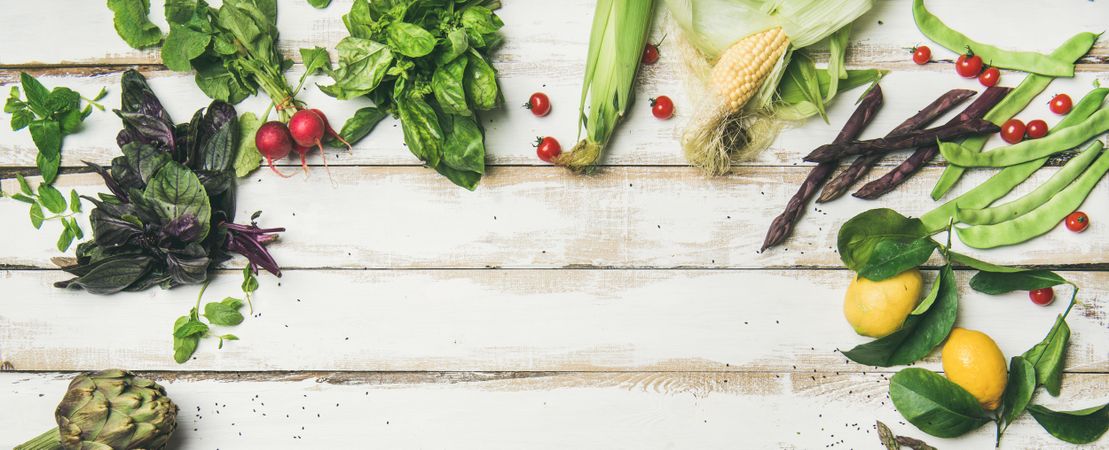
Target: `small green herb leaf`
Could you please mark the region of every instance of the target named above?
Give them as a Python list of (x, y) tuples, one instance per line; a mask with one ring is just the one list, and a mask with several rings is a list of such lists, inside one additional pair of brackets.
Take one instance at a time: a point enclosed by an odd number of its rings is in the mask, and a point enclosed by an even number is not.
[(922, 368), (908, 368), (900, 371), (890, 379), (890, 397), (896, 408), (908, 421), (921, 430), (934, 436), (946, 438), (956, 437), (978, 428), (990, 420), (976, 399), (964, 389), (940, 375)]
[(11, 195), (11, 198), (15, 200), (29, 204), (34, 204), (35, 200), (32, 198), (25, 195), (21, 193), (16, 193)]
[(969, 283), (970, 287), (976, 291), (992, 295), (997, 295), (1015, 291), (1029, 291), (1068, 283), (1066, 279), (1053, 272), (1045, 270), (1026, 270), (1026, 271), (1002, 273), (986, 271), (981, 271), (974, 276)]
[(66, 201), (62, 194), (55, 188), (45, 183), (41, 183), (38, 187), (38, 195), (42, 206), (54, 214), (58, 214), (64, 212), (67, 207)]
[(229, 297), (217, 303), (213, 302), (207, 303), (204, 308), (204, 315), (213, 325), (228, 326), (234, 326), (240, 324), (244, 319), (243, 315), (238, 311), (243, 305), (242, 301), (236, 298)]
[(43, 211), (41, 207), (38, 202), (33, 202), (30, 207), (30, 213), (29, 211), (30, 219), (32, 224), (36, 229), (40, 229), (43, 223), (45, 217)]
[(28, 196), (34, 196), (32, 189), (29, 184), (23, 176), (22, 174), (17, 174), (17, 179), (22, 193)]
[(196, 351), (199, 341), (199, 335), (190, 335), (186, 337), (178, 337), (178, 331), (183, 330), (188, 324), (194, 321), (188, 316), (181, 316), (175, 321), (173, 336), (174, 360), (179, 364), (185, 363)]
[[(58, 251), (63, 252), (67, 251), (74, 239), (75, 235), (72, 229), (68, 226), (64, 226), (60, 236), (56, 244)], [(64, 218), (63, 221), (64, 224)]]
[(1072, 444), (1084, 444), (1097, 441), (1109, 428), (1109, 404), (1076, 411), (1062, 412), (1054, 411), (1039, 405), (1029, 405), (1028, 410), (1033, 417), (1044, 429), (1057, 438)]
[(208, 325), (192, 317), (185, 317), (187, 320), (183, 322), (176, 323), (174, 329), (173, 335), (178, 338), (197, 337), (202, 336), (209, 331)]
[(70, 195), (69, 207), (70, 211), (74, 213), (78, 213), (82, 211), (80, 197), (76, 190), (71, 190)]
[(243, 268), (243, 273), (244, 279), (241, 285), (241, 288), (244, 293), (249, 294), (254, 292), (258, 289), (259, 285), (256, 277), (253, 272), (249, 266)]

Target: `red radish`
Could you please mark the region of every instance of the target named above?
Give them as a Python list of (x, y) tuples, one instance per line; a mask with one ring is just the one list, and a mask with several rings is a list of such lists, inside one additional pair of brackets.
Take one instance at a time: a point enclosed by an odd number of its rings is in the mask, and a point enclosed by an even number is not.
[[(320, 115), (312, 110), (305, 109), (297, 112), (292, 116), (289, 122), (289, 132), (293, 139), (297, 143), (296, 150), (300, 155), (303, 169), (307, 175), (308, 167), (306, 160), (306, 156), (312, 147), (318, 147), (321, 152), (325, 167), (328, 167), (321, 140), (324, 136), (327, 125)], [(330, 177), (329, 167), (327, 169)]]
[(279, 160), (288, 156), (293, 150), (294, 144), (288, 128), (284, 123), (273, 121), (261, 125), (256, 133), (255, 140), (255, 144), (259, 151), (266, 159), (269, 166), (274, 172), (283, 177), (287, 178), (290, 176), (280, 172), (274, 165), (274, 160)]
[(331, 127), (327, 118), (321, 110), (317, 109), (311, 109), (311, 111), (317, 114), (323, 122), (325, 130), (327, 135), (337, 140), (343, 144), (347, 147), (348, 151), (352, 151), (352, 146), (338, 133)]

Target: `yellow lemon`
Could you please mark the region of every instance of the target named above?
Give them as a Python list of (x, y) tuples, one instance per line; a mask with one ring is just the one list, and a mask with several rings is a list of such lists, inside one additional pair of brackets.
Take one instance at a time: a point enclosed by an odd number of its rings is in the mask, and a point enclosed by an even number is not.
[(847, 320), (859, 335), (874, 337), (884, 337), (898, 330), (918, 303), (923, 283), (920, 271), (914, 268), (892, 277), (879, 281), (872, 281), (856, 274), (847, 290), (844, 305), (844, 313)]
[(966, 390), (975, 397), (986, 410), (993, 410), (998, 407), (1007, 382), (1007, 368), (1005, 358), (998, 346), (991, 338), (982, 332), (960, 328), (954, 328), (948, 337), (941, 354), (943, 369), (948, 379)]

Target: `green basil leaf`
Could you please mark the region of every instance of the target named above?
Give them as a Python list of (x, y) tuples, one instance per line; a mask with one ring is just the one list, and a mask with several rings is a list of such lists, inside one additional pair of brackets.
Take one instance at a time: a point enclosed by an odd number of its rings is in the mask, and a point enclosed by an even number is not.
[(877, 243), (871, 257), (859, 272), (860, 276), (870, 280), (877, 281), (889, 278), (926, 263), (937, 247), (936, 243), (930, 238), (924, 237), (907, 243), (895, 240), (882, 240)]
[(960, 436), (981, 426), (990, 421), (985, 412), (974, 397), (964, 389), (940, 375), (922, 368), (905, 368), (890, 378), (890, 397), (895, 407), (905, 419), (921, 430), (931, 435), (944, 438), (950, 438)]
[(243, 275), (244, 279), (241, 285), (241, 289), (245, 294), (249, 294), (254, 292), (258, 289), (259, 285), (257, 279), (250, 266), (249, 265), (243, 268)]
[(936, 283), (940, 284), (937, 297), (931, 307), (921, 315), (910, 315), (900, 330), (888, 336), (858, 346), (842, 353), (853, 361), (861, 364), (884, 367), (909, 364), (923, 358), (945, 339), (953, 327), (958, 309), (958, 298), (957, 281), (951, 268), (948, 264), (941, 271)]
[(442, 45), (442, 49), (436, 61), (440, 64), (444, 64), (452, 61), (465, 53), (469, 48), (469, 41), (466, 33), (464, 29), (457, 29), (447, 33)]
[(20, 76), (21, 80), (21, 84), (29, 105), (37, 115), (44, 118), (50, 116), (52, 112), (47, 105), (47, 103), (50, 91), (35, 78), (25, 72), (21, 72)]
[(187, 72), (192, 70), (192, 61), (203, 54), (211, 41), (211, 35), (206, 33), (195, 30), (187, 26), (176, 24), (171, 24), (169, 33), (161, 50), (162, 62), (171, 70), (181, 72)]
[(30, 207), (30, 211), (29, 214), (32, 225), (37, 229), (40, 229), (43, 223), (45, 217), (43, 211), (41, 207), (38, 202), (33, 202)]
[(108, 0), (107, 5), (114, 13), (113, 23), (118, 34), (131, 48), (140, 49), (156, 45), (160, 42), (162, 37), (161, 30), (148, 19), (150, 7), (149, 0)]
[(194, 323), (189, 316), (181, 316), (176, 321), (174, 325), (173, 342), (174, 354), (174, 358), (177, 363), (182, 364), (186, 362), (196, 351), (199, 341), (199, 336), (195, 335), (191, 335), (187, 337), (177, 337), (178, 330), (182, 329), (189, 323)]
[(315, 8), (320, 9), (326, 8), (329, 4), (330, 4), (331, 0), (307, 0), (309, 4)]
[(329, 86), (320, 86), (321, 91), (328, 95), (344, 100), (360, 97), (369, 93), (378, 87), (394, 60), (393, 53), (385, 45), (371, 40), (354, 37), (348, 37), (341, 40), (336, 48), (339, 55), (338, 68), (328, 73), (336, 83)]
[(235, 298), (229, 297), (217, 303), (213, 302), (207, 303), (204, 308), (204, 315), (213, 325), (228, 326), (234, 326), (240, 324), (244, 319), (243, 315), (238, 311), (243, 305), (242, 301)]
[(255, 113), (247, 112), (241, 115), (239, 119), (240, 135), (240, 140), (233, 166), (237, 177), (244, 177), (260, 167), (261, 163), (262, 157), (256, 145), (255, 134), (262, 123)]
[(183, 338), (195, 336), (201, 336), (209, 331), (209, 326), (200, 321), (190, 317), (187, 317), (185, 322), (175, 323), (173, 335), (179, 338)]
[(466, 71), (465, 85), (468, 96), (475, 109), (485, 111), (496, 108), (500, 102), (500, 93), (496, 78), (496, 72), (488, 62), (479, 54), (472, 49), (468, 54), (469, 66)]
[(444, 148), (443, 162), (454, 169), (481, 174), (485, 172), (485, 156), (484, 137), (481, 129), (473, 117), (449, 116), (447, 122), (450, 128), (446, 130), (447, 138)]
[(411, 23), (401, 22), (393, 22), (386, 29), (387, 42), (389, 47), (401, 54), (413, 58), (419, 58), (428, 55), (434, 50), (436, 42), (435, 38), (430, 32), (419, 26)]
[(452, 61), (435, 69), (431, 83), (434, 95), (443, 111), (448, 114), (463, 116), (473, 115), (467, 104), (467, 100), (464, 85), (465, 72), (469, 59), (465, 58), (457, 58)]
[(202, 241), (207, 235), (209, 231), (211, 218), (211, 208), (209, 199), (202, 184), (193, 172), (179, 163), (172, 161), (165, 164), (150, 180), (143, 193), (143, 197), (154, 205), (159, 216), (167, 222), (185, 215), (193, 215), (201, 225), (201, 232), (196, 241)]
[(1045, 270), (1025, 270), (1027, 271), (1001, 273), (985, 271), (979, 271), (970, 281), (969, 286), (976, 291), (992, 295), (997, 295), (1015, 291), (1029, 291), (1068, 283), (1064, 278), (1053, 272)]
[(416, 96), (403, 95), (396, 99), (405, 142), (411, 152), (420, 159), (432, 167), (438, 166), (443, 152), (444, 134), (439, 123), (437, 113), (423, 98)]
[(882, 208), (866, 211), (847, 221), (839, 230), (837, 244), (841, 259), (847, 268), (857, 271), (865, 267), (872, 256), (878, 243), (885, 240), (903, 243), (907, 243), (921, 238), (928, 237), (929, 233), (919, 219), (914, 218), (910, 219), (891, 209)]
[(1035, 369), (1032, 363), (1020, 356), (1013, 356), (1011, 360), (1008, 377), (1008, 381), (1002, 399), (1003, 408), (1001, 416), (1005, 424), (1011, 424), (1025, 411), (1032, 397), (1036, 387), (1036, 380)]
[(1031, 363), (1035, 368), (1036, 381), (1038, 385), (1043, 385), (1052, 396), (1058, 396), (1060, 391), (1065, 357), (1070, 335), (1070, 329), (1063, 316), (1059, 315), (1054, 325), (1043, 340), (1024, 353), (1022, 357)]
[(369, 134), (376, 126), (381, 121), (388, 116), (388, 112), (377, 107), (367, 107), (357, 110), (344, 124), (339, 134), (345, 140), (350, 144), (355, 144)]
[(70, 246), (74, 240), (75, 236), (72, 229), (67, 226), (64, 226), (62, 231), (56, 244), (57, 251), (63, 252), (67, 251)]
[(451, 167), (445, 164), (440, 164), (434, 168), (442, 175), (456, 185), (471, 191), (475, 190), (482, 177), (482, 173), (458, 170)]
[(1029, 405), (1028, 410), (1033, 417), (1044, 429), (1057, 438), (1066, 442), (1074, 444), (1085, 444), (1097, 441), (1109, 428), (1109, 403), (1081, 410), (1065, 412), (1054, 411), (1039, 405)]
[(502, 20), (498, 17), (488, 8), (481, 6), (472, 6), (464, 9), (461, 19), (461, 23), (466, 29), (471, 31), (480, 35), (484, 35), (497, 32), (504, 24)]
[(82, 211), (81, 204), (81, 199), (76, 190), (71, 189), (70, 196), (69, 207), (70, 211), (74, 213), (78, 213)]
[(948, 255), (952, 262), (964, 265), (982, 271), (1000, 273), (1010, 273), (1021, 272), (1026, 270), (1018, 267), (1004, 266), (983, 261), (951, 250)]
[(17, 179), (22, 193), (28, 196), (34, 196), (32, 189), (29, 184), (23, 176), (22, 174), (17, 174)]
[(38, 193), (40, 201), (43, 207), (55, 214), (63, 213), (66, 209), (66, 202), (64, 196), (55, 188), (45, 183), (41, 183), (38, 187)]

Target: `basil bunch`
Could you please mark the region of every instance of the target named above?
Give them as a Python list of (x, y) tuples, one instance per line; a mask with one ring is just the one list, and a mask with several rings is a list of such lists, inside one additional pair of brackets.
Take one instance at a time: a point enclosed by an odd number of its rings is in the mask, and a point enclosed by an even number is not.
[(320, 87), (327, 94), (340, 99), (368, 96), (381, 108), (400, 118), (406, 145), (415, 156), (459, 186), (473, 190), (485, 172), (484, 132), (479, 122), (479, 112), (491, 110), (501, 103), (501, 95), (494, 70), (488, 60), (488, 52), (502, 41), (498, 32), (504, 24), (493, 11), (500, 7), (499, 0), (356, 0), (351, 9), (343, 18), (350, 35), (338, 44), (339, 63), (337, 68), (323, 67), (335, 84)]
[(948, 438), (962, 435), (992, 421), (996, 424), (998, 442), (1009, 425), (1027, 411), (1052, 435), (1067, 442), (1081, 444), (1096, 441), (1109, 427), (1109, 403), (1073, 412), (1058, 412), (1031, 403), (1035, 390), (1042, 385), (1051, 396), (1059, 395), (1070, 330), (1065, 320), (1075, 303), (1079, 287), (1048, 270), (1028, 270), (988, 263), (951, 251), (950, 226), (946, 246), (934, 241), (919, 219), (906, 217), (890, 209), (876, 209), (861, 213), (844, 224), (838, 234), (838, 250), (845, 265), (868, 279), (881, 280), (926, 263), (938, 248), (946, 261), (930, 291), (897, 332), (842, 352), (851, 360), (862, 364), (885, 367), (910, 364), (926, 356), (947, 337), (954, 325), (958, 310), (958, 290), (952, 264), (959, 263), (979, 271), (968, 284), (973, 290), (990, 295), (1044, 288), (1067, 284), (1073, 287), (1071, 302), (1042, 341), (1021, 355), (1012, 357), (1001, 407), (993, 416), (984, 410), (970, 393), (941, 375), (922, 368), (905, 368), (890, 378), (890, 399), (903, 417), (918, 428), (934, 436)]
[(230, 257), (230, 252), (244, 254), (252, 264), (280, 276), (280, 270), (263, 245), (277, 238), (273, 233), (284, 229), (263, 230), (253, 224), (248, 226), (233, 224), (236, 198), (235, 176), (232, 164), (236, 156), (239, 129), (235, 110), (231, 105), (218, 100), (195, 114), (189, 123), (175, 125), (142, 76), (132, 69), (122, 76), (122, 110), (116, 110), (125, 126), (116, 137), (124, 155), (114, 158), (109, 168), (86, 163), (102, 176), (111, 194), (100, 194), (98, 198), (84, 197), (96, 206), (89, 215), (93, 239), (77, 246), (77, 265), (62, 268), (77, 277), (54, 285), (63, 288), (82, 288), (96, 294), (109, 294), (125, 290), (136, 291), (159, 285), (164, 288), (206, 282), (209, 270)]

